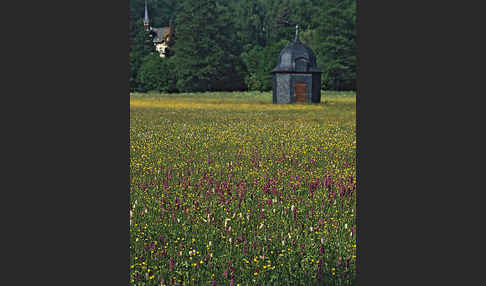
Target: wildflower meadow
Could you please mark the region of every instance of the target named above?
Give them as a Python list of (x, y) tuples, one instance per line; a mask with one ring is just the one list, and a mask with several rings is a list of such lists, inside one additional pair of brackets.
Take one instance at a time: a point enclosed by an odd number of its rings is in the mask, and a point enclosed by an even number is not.
[(129, 278), (132, 285), (355, 285), (356, 272), (356, 97), (354, 92), (322, 92), (321, 104), (272, 104), (272, 94), (268, 92), (209, 92), (177, 94), (130, 94), (130, 150), (129, 221), (130, 243)]

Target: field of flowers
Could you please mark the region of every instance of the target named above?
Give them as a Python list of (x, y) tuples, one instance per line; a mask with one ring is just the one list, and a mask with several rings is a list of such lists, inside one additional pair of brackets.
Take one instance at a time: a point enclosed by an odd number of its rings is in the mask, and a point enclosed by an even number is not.
[(130, 232), (130, 281), (132, 285), (355, 285), (356, 238), (356, 98), (354, 93), (324, 93), (320, 104), (273, 105), (271, 93), (235, 93), (167, 94), (131, 94), (130, 99), (130, 204), (129, 208)]

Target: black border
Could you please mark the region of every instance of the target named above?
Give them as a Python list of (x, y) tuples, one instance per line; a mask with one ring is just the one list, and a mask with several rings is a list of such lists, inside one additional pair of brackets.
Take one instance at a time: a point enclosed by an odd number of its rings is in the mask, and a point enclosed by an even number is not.
[[(482, 94), (482, 91), (472, 91), (471, 87), (482, 81), (470, 76), (467, 64), (477, 61), (473, 53), (478, 45), (466, 43), (464, 35), (470, 32), (473, 37), (479, 33), (478, 27), (464, 27), (464, 23), (480, 18), (475, 9), (467, 5), (460, 6), (455, 3), (443, 3), (403, 1), (380, 2), (358, 1), (358, 20), (357, 142), (358, 212), (357, 251), (358, 285), (413, 285), (441, 284), (439, 280), (445, 280), (447, 284), (463, 284), (473, 276), (457, 271), (467, 259), (454, 260), (449, 249), (469, 244), (451, 240), (452, 233), (462, 233), (450, 225), (459, 212), (457, 200), (464, 188), (458, 180), (455, 161), (454, 150), (475, 149), (457, 141), (464, 141), (456, 135), (465, 133), (456, 129), (464, 111), (473, 113), (469, 106), (464, 107), (464, 96)], [(474, 263), (467, 263), (466, 268), (475, 267)], [(476, 123), (468, 121), (463, 126)]]
[[(35, 154), (24, 167), (28, 175), (23, 177), (22, 184), (27, 183), (29, 192), (22, 200), (35, 206), (27, 219), (32, 221), (34, 228), (26, 227), (26, 236), (17, 234), (17, 238), (26, 237), (30, 250), (21, 256), (23, 273), (13, 278), (23, 284), (27, 278), (37, 283), (54, 282), (64, 285), (127, 285), (129, 281), (129, 232), (128, 228), (129, 178), (129, 108), (128, 73), (128, 1), (75, 1), (54, 3), (31, 11), (31, 16), (21, 18), (26, 24), (27, 46), (36, 48), (18, 57), (30, 60), (27, 66), (20, 68), (26, 71), (36, 70), (32, 80), (23, 78), (15, 94), (20, 96), (24, 105), (35, 112), (19, 112), (16, 117), (30, 116), (27, 124), (33, 129), (19, 131), (28, 135), (24, 142), (29, 142), (27, 150)], [(34, 9), (30, 4), (23, 8)]]
[[(36, 282), (40, 280), (73, 284), (126, 285), (129, 281), (128, 248), (129, 116), (127, 24), (128, 2), (75, 2), (37, 11), (35, 20), (25, 28), (36, 26), (39, 33), (33, 36), (36, 44), (35, 57), (22, 71), (32, 73), (32, 83), (22, 77), (15, 94), (32, 102), (29, 106), (34, 115), (29, 119), (34, 128), (20, 131), (29, 134), (23, 138), (7, 138), (15, 144), (28, 143), (19, 153), (28, 150), (37, 155), (17, 167), (23, 174), (15, 183), (15, 189), (33, 205), (29, 219), (33, 221), (33, 229), (27, 228), (25, 237), (35, 251), (24, 256), (35, 261), (22, 275)], [(447, 263), (457, 264), (435, 247), (434, 222), (448, 220), (429, 213), (442, 206), (435, 197), (445, 195), (451, 172), (446, 169), (453, 164), (441, 159), (449, 153), (438, 153), (438, 146), (444, 146), (457, 130), (449, 131), (448, 111), (442, 111), (443, 103), (450, 107), (455, 105), (458, 92), (472, 80), (456, 74), (467, 69), (466, 65), (449, 66), (449, 59), (459, 53), (473, 63), (468, 44), (461, 51), (449, 48), (455, 37), (447, 31), (455, 30), (457, 35), (469, 30), (456, 27), (455, 8), (423, 3), (358, 1), (357, 34), (358, 44), (357, 119), (358, 197), (358, 285), (421, 284), (424, 276), (451, 279), (455, 273), (449, 265), (445, 271), (435, 270)], [(428, 176), (439, 163), (439, 171), (447, 171), (440, 175)], [(23, 116), (22, 110), (16, 106), (16, 119)], [(442, 234), (437, 240), (447, 240)], [(469, 9), (466, 18), (474, 11)], [(15, 235), (21, 240), (25, 235)]]

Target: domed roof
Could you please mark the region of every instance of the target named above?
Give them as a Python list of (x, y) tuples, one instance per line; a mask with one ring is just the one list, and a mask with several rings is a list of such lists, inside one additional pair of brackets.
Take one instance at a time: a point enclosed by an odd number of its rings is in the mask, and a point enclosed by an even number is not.
[(321, 72), (317, 66), (315, 53), (307, 46), (298, 40), (297, 36), (296, 39), (282, 50), (280, 53), (276, 67), (272, 71), (272, 73), (277, 72)]

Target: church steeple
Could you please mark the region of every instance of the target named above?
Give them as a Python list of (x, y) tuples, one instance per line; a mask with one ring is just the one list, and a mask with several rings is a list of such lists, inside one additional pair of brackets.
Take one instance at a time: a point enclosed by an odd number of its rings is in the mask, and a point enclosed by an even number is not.
[(148, 30), (150, 26), (150, 21), (148, 15), (147, 1), (145, 0), (145, 10), (144, 21), (144, 25), (145, 29), (147, 29)]
[(296, 28), (296, 34), (294, 42), (295, 40), (295, 42), (299, 41), (298, 34), (298, 27), (299, 27), (297, 23)]

